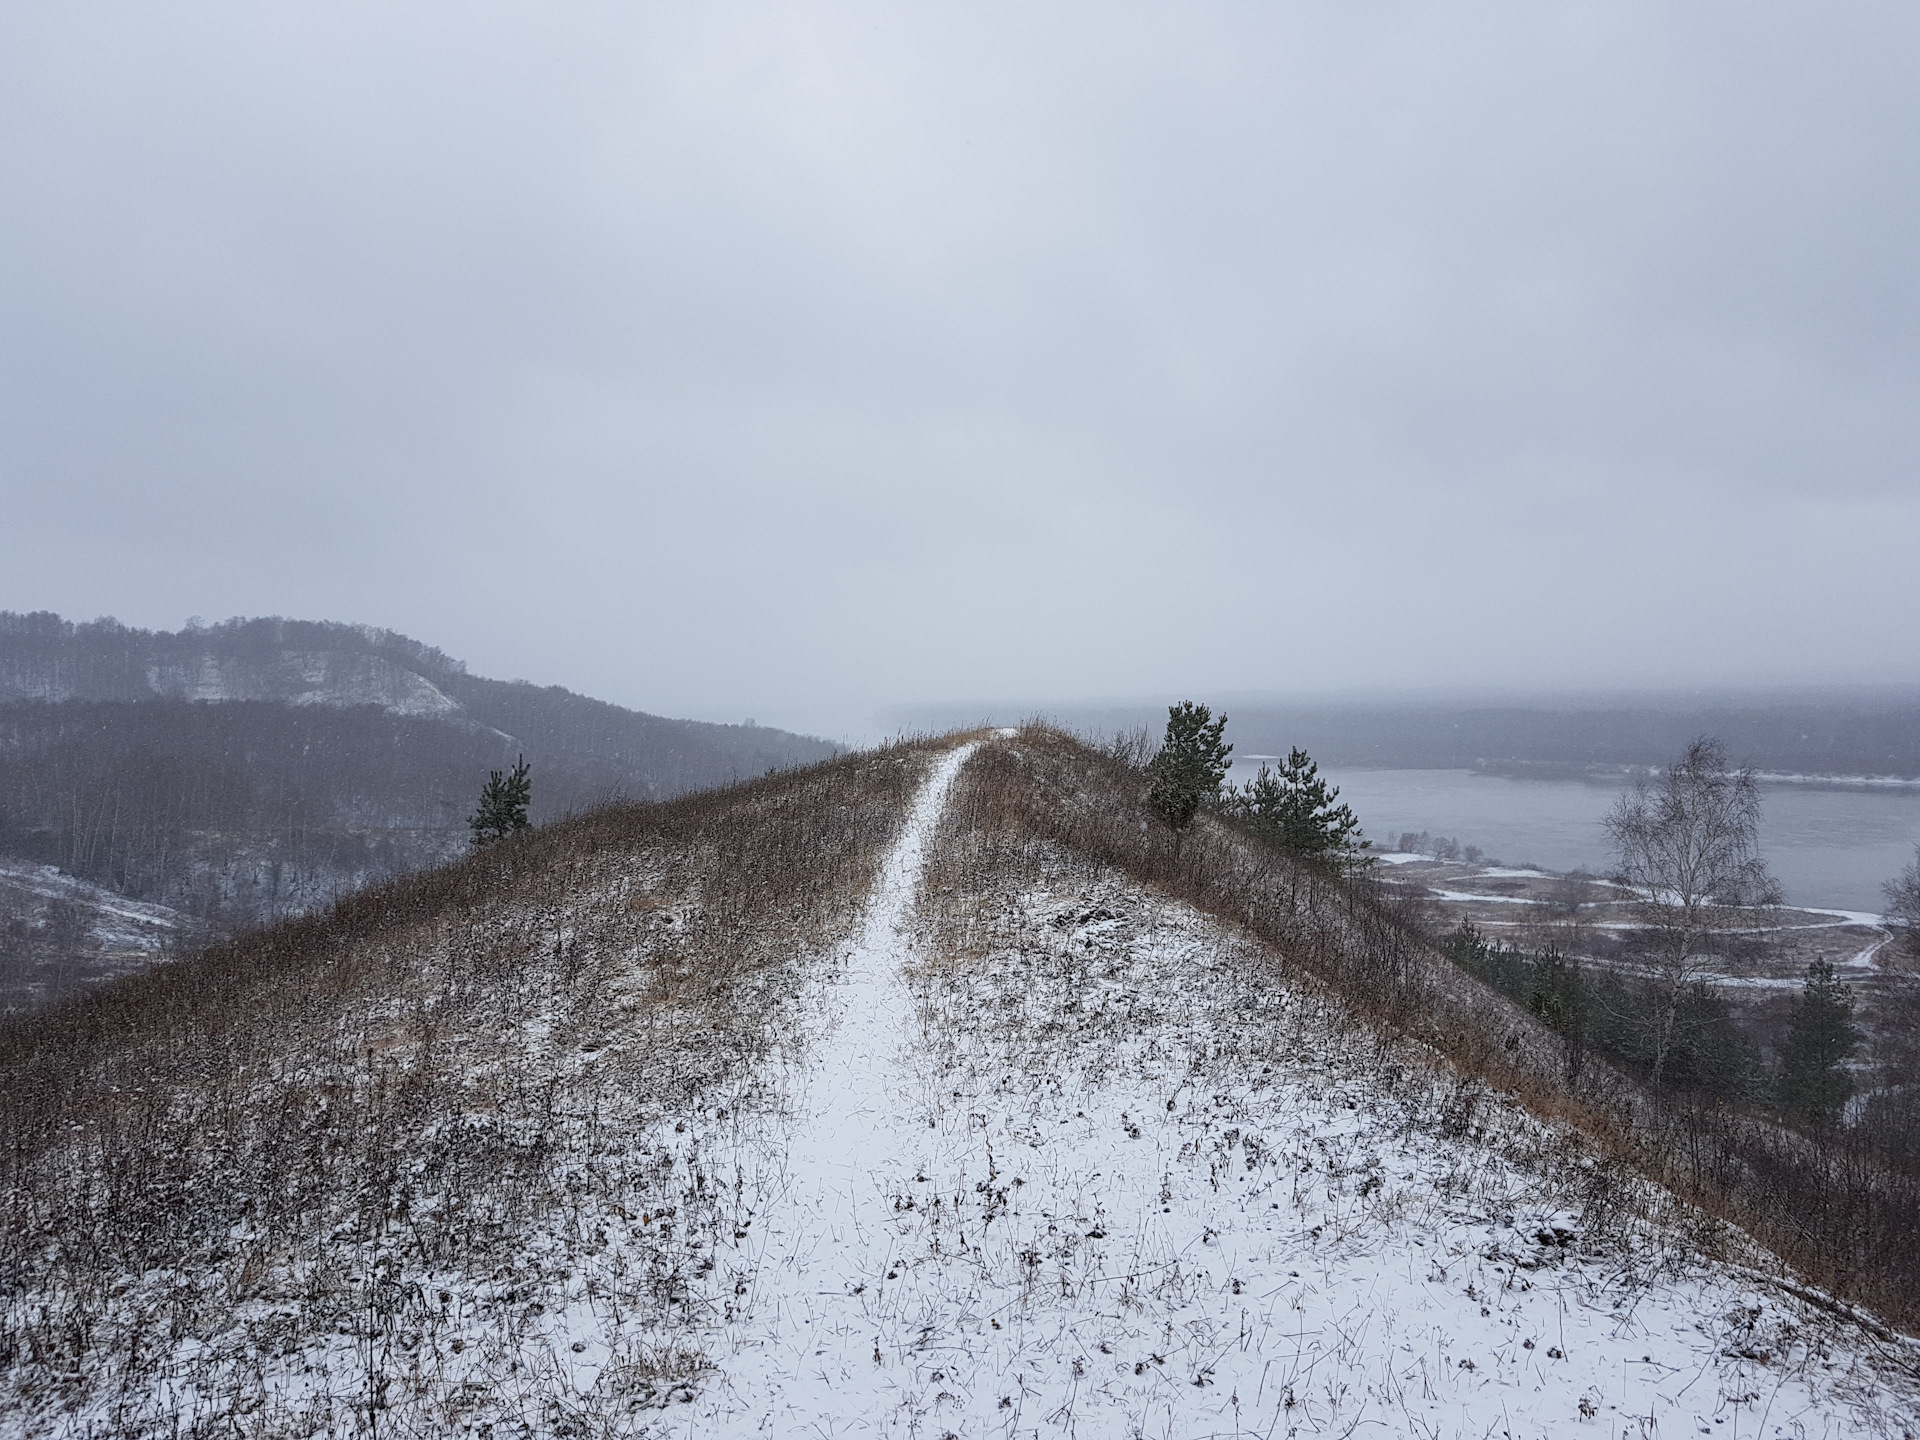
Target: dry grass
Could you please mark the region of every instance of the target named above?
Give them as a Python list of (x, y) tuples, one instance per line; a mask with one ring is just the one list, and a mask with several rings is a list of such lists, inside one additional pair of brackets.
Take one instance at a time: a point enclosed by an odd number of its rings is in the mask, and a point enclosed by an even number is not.
[[(104, 1433), (212, 1433), (251, 1401), (298, 1424), (372, 1430), (404, 1390), (448, 1426), (491, 1416), (551, 1429), (564, 1379), (526, 1361), (542, 1312), (577, 1302), (639, 1316), (687, 1304), (687, 1277), (705, 1262), (702, 1237), (727, 1225), (722, 1184), (686, 1161), (635, 1147), (650, 1124), (725, 1099), (777, 1037), (803, 959), (851, 928), (931, 753), (915, 742), (660, 804), (606, 807), (448, 866), (358, 893), (324, 914), (278, 926), (0, 1027), (0, 1373), (19, 1413), (85, 1415)], [(593, 1403), (618, 1409), (661, 1400), (701, 1363), (696, 1355), (642, 1350), (609, 1359)], [(270, 1374), (278, 1356), (305, 1356), (295, 1379)], [(553, 1242), (536, 1254), (522, 1242), (536, 1228)], [(151, 1413), (156, 1379), (174, 1410)]]
[[(1657, 1104), (1635, 1084), (1591, 1058), (1577, 1064), (1554, 1033), (1445, 961), (1433, 950), (1415, 917), (1398, 911), (1390, 898), (1292, 861), (1205, 815), (1178, 846), (1145, 807), (1145, 778), (1122, 756), (1097, 753), (1065, 733), (1030, 724), (1013, 743), (986, 746), (967, 771), (949, 812), (950, 834), (927, 877), (932, 893), (959, 896), (1042, 877), (1063, 862), (1082, 865), (1089, 880), (1108, 865), (1248, 931), (1267, 945), (1280, 979), (1325, 988), (1383, 1037), (1426, 1045), (1470, 1082), (1512, 1094), (1536, 1114), (1573, 1122), (1621, 1161), (1759, 1239), (1818, 1285), (1910, 1332), (1920, 1327), (1920, 1181), (1843, 1142), (1824, 1143), (1738, 1112), (1684, 1102)], [(968, 927), (986, 923), (977, 909), (958, 904), (946, 918), (946, 930), (963, 949), (985, 937), (969, 938)]]
[[(8, 1411), (36, 1429), (81, 1434), (378, 1433), (400, 1414), (436, 1433), (489, 1425), (552, 1434), (636, 1434), (659, 1406), (691, 1395), (708, 1360), (687, 1338), (726, 1315), (724, 1250), (745, 1232), (741, 1180), (712, 1138), (742, 1112), (779, 1110), (759, 1089), (787, 1050), (809, 959), (849, 934), (939, 741), (894, 747), (659, 805), (608, 807), (442, 869), (356, 894), (325, 915), (286, 924), (0, 1028), (0, 1378)], [(1491, 1088), (1578, 1124), (1616, 1157), (1750, 1230), (1825, 1287), (1910, 1327), (1920, 1306), (1915, 1196), (1856, 1157), (1708, 1111), (1662, 1111), (1602, 1066), (1570, 1070), (1557, 1037), (1448, 965), (1389, 903), (1291, 863), (1208, 819), (1176, 850), (1147, 812), (1138, 771), (1041, 727), (982, 747), (960, 778), (925, 876), (924, 912), (955, 969), (1008, 939), (980, 896), (1125, 874), (1237, 926), (1249, 939), (1220, 981), (1254, 1015), (1275, 972), (1312, 1001), (1284, 1018), (1294, 1041), (1432, 1054), (1439, 1083), (1410, 1076), (1397, 1089), (1439, 1134), (1484, 1137)], [(1060, 1049), (1089, 1025), (1086, 1013), (1013, 1014), (1006, 1044)], [(1601, 1167), (1586, 1172), (1590, 1214), (1653, 1192)], [(986, 1001), (1018, 1008), (1025, 980), (1013, 973)], [(954, 1014), (994, 1036), (997, 1009)], [(1137, 1020), (1111, 995), (1101, 1024)]]

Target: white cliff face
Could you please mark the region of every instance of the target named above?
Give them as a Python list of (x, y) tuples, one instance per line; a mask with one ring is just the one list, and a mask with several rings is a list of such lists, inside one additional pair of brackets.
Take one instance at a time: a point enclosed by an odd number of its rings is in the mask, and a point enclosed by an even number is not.
[(384, 654), (350, 649), (301, 650), (273, 647), (249, 653), (167, 646), (143, 655), (77, 656), (0, 652), (0, 703), (27, 701), (58, 702), (79, 699), (135, 700), (161, 698), (216, 702), (253, 700), (308, 705), (354, 706), (372, 704), (403, 715), (446, 717), (461, 713), (463, 707), (418, 671)]
[(264, 700), (306, 705), (351, 706), (373, 704), (402, 715), (447, 716), (460, 712), (460, 705), (419, 674), (379, 656), (334, 652), (286, 652), (264, 665), (209, 654), (185, 665), (148, 665), (146, 672), (147, 683), (155, 696), (200, 701)]
[(446, 716), (460, 712), (461, 705), (414, 671), (375, 656), (326, 653), (287, 656), (311, 688), (288, 698), (298, 704), (378, 704), (395, 713), (424, 716)]

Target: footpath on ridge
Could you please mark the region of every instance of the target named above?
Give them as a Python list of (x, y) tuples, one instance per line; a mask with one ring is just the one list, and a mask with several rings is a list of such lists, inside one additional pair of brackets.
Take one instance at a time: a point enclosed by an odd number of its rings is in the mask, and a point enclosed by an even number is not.
[(941, 756), (913, 803), (855, 939), (809, 980), (791, 1040), (699, 1142), (701, 1170), (731, 1190), (738, 1222), (717, 1250), (694, 1340), (708, 1365), (674, 1431), (720, 1436), (1201, 1435), (1349, 1433), (1363, 1423), (1410, 1435), (1554, 1436), (1590, 1420), (1660, 1432), (1900, 1434), (1913, 1420), (1911, 1385), (1890, 1392), (1883, 1364), (1782, 1296), (1694, 1250), (1669, 1228), (1631, 1220), (1597, 1232), (1568, 1200), (1593, 1184), (1580, 1142), (1492, 1095), (1448, 1129), (1458, 1098), (1448, 1074), (1392, 1058), (1342, 1010), (1277, 983), (1270, 956), (1239, 934), (1141, 886), (1066, 860), (978, 895), (951, 896), (983, 942), (953, 947), (917, 894), (950, 795), (979, 741)]
[(877, 882), (860, 934), (814, 997), (823, 1032), (784, 1078), (784, 1114), (772, 1132), (743, 1133), (734, 1168), (761, 1193), (761, 1205), (741, 1242), (753, 1261), (739, 1321), (728, 1327), (725, 1349), (712, 1354), (722, 1372), (700, 1400), (713, 1422), (751, 1434), (765, 1424), (790, 1434), (819, 1419), (890, 1409), (899, 1399), (875, 1353), (890, 1323), (888, 1270), (898, 1259), (891, 1242), (892, 1195), (900, 1182), (906, 1113), (917, 1107), (906, 1061), (912, 1006), (901, 971), (911, 949), (907, 926), (928, 847), (955, 778), (978, 745), (959, 745), (940, 759), (919, 792)]

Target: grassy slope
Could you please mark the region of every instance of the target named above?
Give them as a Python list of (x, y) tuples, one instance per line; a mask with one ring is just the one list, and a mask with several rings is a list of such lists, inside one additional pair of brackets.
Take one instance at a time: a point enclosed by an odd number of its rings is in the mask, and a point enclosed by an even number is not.
[[(904, 746), (657, 805), (607, 808), (449, 867), (363, 891), (335, 907), (5, 1026), (0, 1035), (0, 1413), (58, 1415), (106, 1433), (167, 1433), (237, 1409), (270, 1415), (288, 1433), (371, 1419), (370, 1406), (401, 1403), (431, 1429), (450, 1428), (471, 1413), (550, 1428), (556, 1369), (572, 1356), (543, 1319), (576, 1304), (630, 1321), (683, 1306), (706, 1241), (727, 1228), (719, 1178), (632, 1147), (630, 1139), (750, 1081), (798, 982), (800, 960), (851, 926), (926, 757)], [(696, 1357), (636, 1346), (610, 1358), (608, 1404), (652, 1398), (693, 1371)]]
[(1014, 853), (993, 863), (1018, 865), (1022, 846), (1056, 846), (1121, 871), (1247, 929), (1275, 948), (1289, 976), (1328, 987), (1377, 1030), (1423, 1044), (1468, 1076), (1516, 1096), (1537, 1114), (1567, 1119), (1606, 1144), (1616, 1158), (1749, 1230), (1819, 1283), (1910, 1331), (1920, 1326), (1920, 1177), (1888, 1169), (1842, 1146), (1823, 1150), (1760, 1119), (1703, 1107), (1654, 1108), (1637, 1088), (1592, 1059), (1571, 1075), (1561, 1041), (1537, 1021), (1452, 968), (1386, 905), (1323, 881), (1206, 816), (1177, 850), (1145, 810), (1143, 778), (1057, 732), (1031, 727), (1018, 747), (997, 747), (983, 755), (967, 805), (982, 829), (1013, 837)]
[[(1138, 777), (1059, 735), (1036, 730), (984, 747), (961, 779), (922, 892), (922, 944), (902, 1001), (882, 1005), (920, 1065), (927, 1170), (894, 1128), (912, 1104), (871, 1127), (874, 1173), (900, 1266), (848, 1284), (804, 1336), (780, 1318), (821, 1287), (779, 1262), (886, 1264), (873, 1238), (806, 1240), (788, 1181), (807, 1149), (805, 1079), (842, 998), (836, 969), (810, 961), (844, 947), (931, 749), (905, 746), (657, 806), (607, 809), (12, 1026), (0, 1035), (0, 1357), (9, 1414), (73, 1433), (216, 1433), (236, 1414), (268, 1434), (500, 1424), (547, 1433), (639, 1433), (676, 1397), (723, 1428), (763, 1403), (834, 1405), (853, 1393), (903, 1402), (915, 1424), (975, 1412), (979, 1428), (1037, 1427), (1064, 1402), (1184, 1434), (1239, 1421), (1244, 1377), (1222, 1327), (1253, 1270), (1346, 1296), (1382, 1217), (1459, 1257), (1380, 1294), (1382, 1307), (1431, 1308), (1424, 1323), (1448, 1406), (1478, 1406), (1553, 1346), (1526, 1301), (1478, 1312), (1490, 1282), (1546, 1291), (1545, 1255), (1516, 1223), (1580, 1211), (1555, 1292), (1616, 1305), (1606, 1267), (1668, 1267), (1658, 1305), (1678, 1356), (1690, 1304), (1721, 1305), (1701, 1363), (1797, 1394), (1808, 1409), (1888, 1399), (1859, 1330), (1772, 1287), (1743, 1322), (1713, 1254), (1767, 1263), (1736, 1236), (1611, 1162), (1658, 1157), (1631, 1092), (1598, 1070), (1569, 1086), (1553, 1037), (1444, 965), (1390, 916), (1205, 823), (1175, 855), (1143, 814)], [(1267, 1326), (1312, 1324), (1330, 1372), (1409, 1398), (1356, 1330), (1370, 1303), (1356, 1291), (1337, 1312), (1266, 1298)], [(1346, 1424), (1355, 1408), (1296, 1364), (1266, 1418)], [(967, 1340), (968, 1383), (926, 1347), (933, 1319)], [(1526, 1115), (1515, 1100), (1590, 1124), (1606, 1149)], [(786, 1376), (809, 1384), (830, 1358), (848, 1374), (781, 1401)], [(842, 1054), (888, 1064), (890, 1037)], [(1236, 1263), (1203, 1258), (1225, 1236)], [(1112, 1231), (1095, 1202), (1134, 1223)], [(1459, 1356), (1437, 1341), (1472, 1330)]]
[[(924, 892), (928, 941), (914, 979), (922, 1018), (919, 1060), (942, 1129), (903, 1133), (895, 1190), (934, 1205), (893, 1218), (886, 1248), (902, 1278), (886, 1297), (902, 1320), (941, 1323), (919, 1359), (922, 1392), (951, 1391), (960, 1433), (999, 1433), (992, 1402), (961, 1407), (990, 1380), (1025, 1413), (1025, 1432), (1075, 1424), (1092, 1434), (1566, 1435), (1590, 1419), (1610, 1433), (1802, 1425), (1808, 1433), (1901, 1434), (1920, 1398), (1911, 1349), (1883, 1343), (1769, 1281), (1777, 1265), (1754, 1244), (1621, 1166), (1573, 1127), (1544, 1121), (1409, 1039), (1384, 1037), (1333, 990), (1240, 927), (1212, 919), (1085, 855), (988, 823), (987, 765), (941, 846)], [(942, 1220), (981, 1227), (966, 1263), (938, 1266)], [(950, 1181), (957, 1157), (989, 1191)]]

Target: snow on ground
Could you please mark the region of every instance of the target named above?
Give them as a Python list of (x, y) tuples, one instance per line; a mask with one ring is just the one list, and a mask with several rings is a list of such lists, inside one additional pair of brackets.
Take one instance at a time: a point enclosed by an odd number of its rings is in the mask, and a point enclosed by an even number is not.
[(748, 1179), (752, 1189), (721, 1285), (737, 1303), (721, 1309), (725, 1322), (702, 1339), (716, 1372), (698, 1403), (697, 1430), (791, 1435), (863, 1413), (879, 1417), (890, 1408), (890, 1380), (873, 1321), (902, 1301), (889, 1221), (903, 1194), (887, 1187), (898, 1178), (884, 1163), (890, 1140), (920, 1120), (898, 1087), (897, 1050), (910, 1009), (901, 971), (903, 923), (910, 911), (925, 846), (953, 777), (974, 748), (966, 745), (946, 756), (928, 781), (880, 878), (862, 934), (812, 999), (824, 1010), (823, 1033), (784, 1078), (782, 1105), (705, 1146), (708, 1168)]
[(25, 1010), (110, 979), (146, 969), (172, 950), (199, 942), (207, 932), (194, 918), (165, 906), (135, 901), (46, 865), (0, 857), (0, 1011)]
[[(940, 869), (942, 805), (972, 746), (947, 754), (921, 790), (854, 937), (796, 970), (779, 1043), (677, 1093), (623, 1089), (622, 1049), (666, 1055), (677, 1041), (640, 1032), (649, 970), (599, 996), (590, 1026), (531, 996), (515, 1026), (470, 1062), (544, 1084), (556, 1126), (530, 1203), (434, 1164), (429, 1133), (405, 1205), (295, 1251), (269, 1290), (166, 1340), (152, 1379), (60, 1415), (61, 1434), (176, 1433), (1007, 1437), (1402, 1436), (1897, 1436), (1920, 1427), (1920, 1357), (1785, 1290), (1767, 1255), (1595, 1157), (1581, 1139), (1372, 1036), (1326, 999), (1286, 983), (1273, 957), (1232, 930), (1108, 873), (1065, 857), (969, 894)], [(136, 1348), (148, 1288), (245, 1286), (220, 1272), (143, 1276), (99, 1329), (103, 1367)], [(672, 931), (677, 911), (647, 909), (648, 925)]]
[(1814, 907), (1796, 907), (1803, 913), (1838, 917), (1838, 923), (1865, 926), (1878, 926), (1888, 923), (1887, 917), (1878, 913)]
[(1442, 889), (1429, 891), (1432, 898), (1445, 902), (1466, 903), (1499, 903), (1525, 905), (1540, 905), (1548, 902), (1530, 897)]
[(1881, 950), (1891, 943), (1892, 935), (1888, 933), (1871, 942), (1842, 963), (1845, 968), (1872, 969), (1877, 956)]
[(930, 780), (883, 881), (860, 944), (812, 998), (824, 1033), (790, 1058), (781, 1105), (702, 1136), (705, 1165), (737, 1180), (741, 1221), (712, 1279), (699, 1345), (712, 1366), (675, 1434), (806, 1436), (1565, 1435), (1897, 1435), (1917, 1421), (1914, 1351), (1842, 1327), (1763, 1278), (1767, 1259), (1748, 1246), (1745, 1270), (1645, 1216), (1665, 1209), (1712, 1241), (1717, 1228), (1596, 1162), (1575, 1139), (1373, 1043), (1327, 1004), (1286, 990), (1255, 950), (1203, 917), (1106, 876), (1012, 898), (986, 954), (949, 954), (929, 911), (917, 940), (903, 926), (941, 793), (968, 752), (960, 750)]
[(117, 950), (160, 951), (176, 931), (194, 929), (194, 921), (169, 907), (136, 901), (68, 874), (53, 866), (30, 862), (0, 859), (0, 885), (38, 901), (61, 900), (77, 903), (92, 913), (92, 935), (101, 946)]

